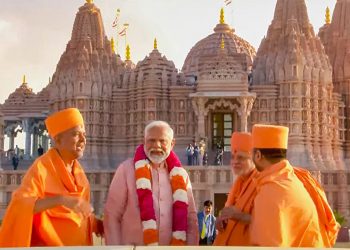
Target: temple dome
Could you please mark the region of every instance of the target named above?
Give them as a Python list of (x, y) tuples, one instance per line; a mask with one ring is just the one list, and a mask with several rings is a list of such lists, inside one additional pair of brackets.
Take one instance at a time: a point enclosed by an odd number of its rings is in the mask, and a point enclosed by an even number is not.
[(26, 103), (30, 100), (34, 99), (36, 96), (31, 87), (30, 89), (28, 85), (25, 81), (25, 78), (23, 82), (13, 93), (12, 92), (9, 96), (5, 101), (4, 104), (4, 106), (11, 105), (20, 105)]
[(174, 63), (166, 58), (166, 56), (162, 56), (160, 52), (156, 49), (155, 48), (152, 52), (136, 65), (136, 69), (141, 68), (145, 69), (145, 70), (153, 68), (157, 68), (162, 69), (165, 67), (168, 68), (175, 69), (175, 67)]
[(184, 64), (182, 68), (183, 73), (187, 76), (192, 75), (198, 75), (198, 63), (200, 58), (205, 57), (213, 57), (218, 56), (220, 45), (224, 39), (225, 47), (227, 51), (228, 55), (244, 54), (246, 62), (247, 67), (251, 66), (254, 58), (256, 54), (255, 48), (242, 38), (236, 35), (234, 30), (227, 24), (222, 20), (218, 23), (214, 29), (214, 33), (210, 35), (196, 43), (194, 47), (192, 47), (185, 60)]
[(144, 84), (147, 82), (151, 82), (154, 84), (157, 82), (162, 85), (176, 85), (178, 80), (177, 77), (178, 72), (173, 61), (169, 60), (159, 52), (157, 48), (155, 47), (148, 56), (145, 57), (142, 61), (138, 62), (133, 73), (132, 78), (135, 78), (135, 81), (131, 80), (137, 84)]

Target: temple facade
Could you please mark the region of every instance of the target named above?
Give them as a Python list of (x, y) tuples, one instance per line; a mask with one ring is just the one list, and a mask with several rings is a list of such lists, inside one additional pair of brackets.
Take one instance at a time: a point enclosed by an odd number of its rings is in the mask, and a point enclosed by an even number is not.
[[(40, 144), (46, 151), (51, 144), (44, 123), (45, 118), (52, 112), (69, 107), (77, 107), (82, 113), (86, 122), (87, 146), (82, 164), (92, 172), (112, 171), (118, 163), (133, 155), (136, 145), (142, 142), (144, 125), (153, 120), (166, 120), (175, 131), (176, 143), (175, 150), (182, 160), (186, 163), (185, 148), (190, 143), (202, 141), (209, 155), (209, 165), (213, 165), (217, 144), (221, 145), (225, 151), (224, 164), (229, 165), (230, 138), (233, 131), (250, 131), (253, 124), (260, 123), (285, 125), (290, 128), (288, 156), (292, 163), (320, 173), (319, 178), (329, 189), (328, 194), (335, 208), (348, 217), (350, 205), (350, 53), (350, 0), (338, 0), (331, 21), (328, 9), (326, 16), (326, 22), (317, 35), (309, 21), (305, 0), (277, 0), (274, 17), (257, 51), (246, 41), (235, 33), (234, 29), (225, 23), (224, 13), (222, 9), (218, 23), (211, 34), (197, 42), (188, 53), (181, 70), (177, 69), (172, 61), (159, 51), (156, 39), (145, 59), (136, 63), (131, 60), (132, 47), (127, 47), (125, 60), (115, 53), (113, 40), (107, 38), (99, 8), (91, 1), (87, 1), (77, 12), (71, 37), (52, 77), (42, 91), (34, 93), (24, 78), (21, 84), (0, 107), (0, 151), (4, 151), (4, 135), (8, 138), (7, 152), (15, 153), (15, 139), (19, 132), (24, 135), (25, 143), (23, 158), (29, 162), (37, 157), (37, 149)], [(223, 201), (232, 179), (228, 168), (213, 175), (192, 170), (191, 177), (195, 183), (208, 182), (212, 186), (194, 185), (196, 201), (222, 196)], [(99, 204), (105, 200), (105, 192), (98, 194)], [(12, 180), (11, 174), (6, 174), (8, 180), (0, 179), (3, 185)], [(337, 181), (328, 185), (330, 179)]]
[(284, 125), (290, 127), (288, 152), (288, 156), (292, 163), (303, 166), (307, 166), (312, 169), (344, 169), (343, 148), (345, 142), (344, 131), (344, 103), (339, 93), (335, 92), (332, 81), (332, 67), (321, 41), (315, 34), (312, 26), (309, 21), (304, 0), (295, 1), (277, 1), (277, 4), (274, 17), (266, 35), (261, 42), (254, 64), (251, 91), (257, 93), (257, 100), (254, 104), (252, 119), (252, 124), (259, 122)]
[(327, 10), (326, 19), (326, 24), (319, 30), (319, 36), (324, 45), (326, 54), (327, 54), (332, 68), (332, 81), (335, 93), (341, 98), (344, 103), (344, 110), (342, 115), (344, 118), (344, 129), (342, 135), (344, 154), (346, 161), (346, 163), (349, 167), (350, 161), (350, 23), (348, 22), (350, 15), (349, 11), (350, 5), (350, 1), (346, 0), (338, 0), (334, 9), (332, 21), (330, 19), (329, 9)]

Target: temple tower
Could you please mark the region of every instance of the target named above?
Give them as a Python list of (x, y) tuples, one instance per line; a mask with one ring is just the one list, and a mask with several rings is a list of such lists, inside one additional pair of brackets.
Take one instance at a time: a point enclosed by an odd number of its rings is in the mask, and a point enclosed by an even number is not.
[(319, 35), (324, 45), (327, 55), (329, 56), (330, 62), (333, 68), (333, 81), (335, 90), (341, 97), (345, 105), (344, 115), (342, 114), (345, 118), (344, 124), (342, 124), (340, 133), (342, 141), (344, 142), (344, 154), (347, 167), (349, 170), (350, 158), (350, 24), (349, 20), (350, 16), (350, 0), (337, 0), (333, 14), (332, 21), (330, 21), (329, 15), (330, 17), (329, 8), (326, 12), (326, 24), (319, 30)]
[(51, 94), (51, 100), (50, 107), (52, 112), (58, 110), (70, 107), (77, 107), (83, 115), (85, 120), (87, 139), (87, 146), (84, 157), (87, 166), (91, 168), (98, 168), (110, 164), (109, 156), (113, 155), (113, 138), (115, 131), (115, 127), (113, 115), (112, 90), (114, 85), (118, 84), (119, 67), (121, 66), (120, 59), (114, 52), (110, 42), (106, 37), (100, 11), (94, 4), (93, 1), (88, 1), (79, 9), (75, 19), (71, 39), (68, 43), (65, 51), (62, 55), (59, 61), (51, 82), (48, 86)]
[(341, 136), (339, 132), (342, 125), (339, 114), (342, 103), (338, 94), (333, 93), (332, 74), (332, 68), (319, 38), (315, 36), (313, 28), (309, 21), (307, 10), (304, 0), (278, 0), (273, 19), (266, 36), (261, 42), (253, 68), (253, 76), (251, 90), (257, 93), (257, 99), (253, 108), (252, 123), (263, 123), (284, 125), (290, 128), (289, 138), (288, 157), (294, 165), (300, 165), (312, 169), (344, 169), (341, 148)]

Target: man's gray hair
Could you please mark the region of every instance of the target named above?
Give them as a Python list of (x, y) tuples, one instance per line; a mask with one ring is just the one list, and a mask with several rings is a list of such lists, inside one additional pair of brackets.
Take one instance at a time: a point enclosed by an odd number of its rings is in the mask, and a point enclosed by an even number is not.
[(174, 132), (173, 130), (167, 122), (159, 120), (157, 120), (149, 123), (145, 128), (144, 132), (144, 136), (145, 138), (149, 130), (155, 127), (159, 127), (164, 128), (167, 130), (167, 134), (171, 140), (174, 138)]

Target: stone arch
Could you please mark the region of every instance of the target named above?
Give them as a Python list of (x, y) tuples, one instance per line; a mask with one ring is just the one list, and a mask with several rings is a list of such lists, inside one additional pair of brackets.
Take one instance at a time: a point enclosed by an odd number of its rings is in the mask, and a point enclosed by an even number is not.
[(215, 110), (218, 108), (223, 107), (233, 111), (233, 110), (237, 110), (235, 111), (240, 112), (240, 109), (238, 105), (237, 104), (233, 104), (230, 100), (219, 99), (219, 100), (214, 101), (214, 103), (208, 105), (205, 110), (204, 115), (207, 116), (210, 111)]

